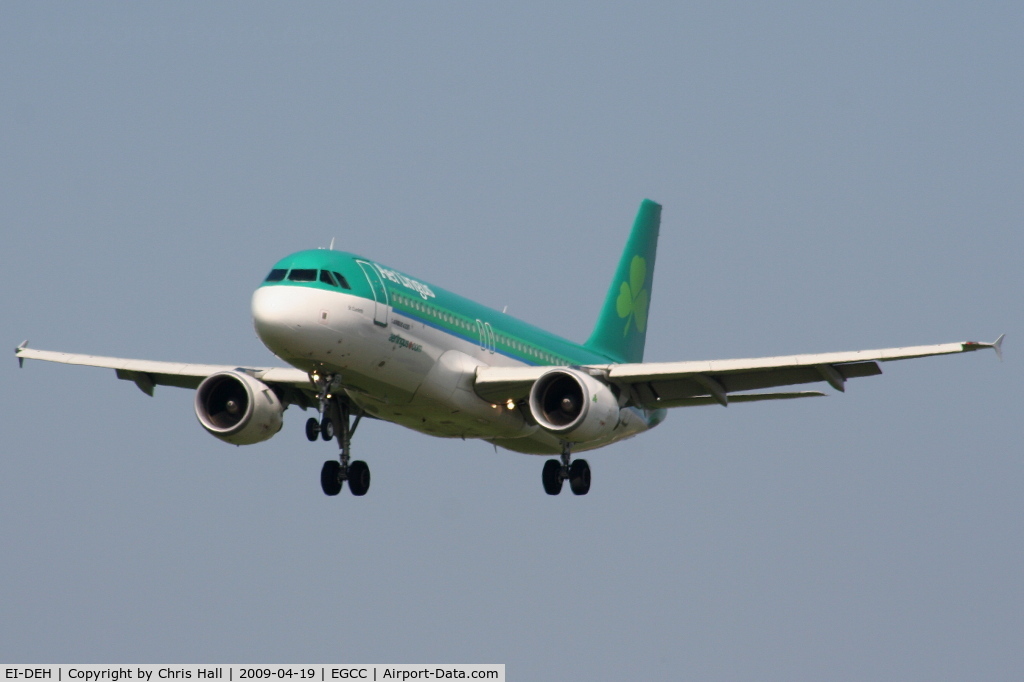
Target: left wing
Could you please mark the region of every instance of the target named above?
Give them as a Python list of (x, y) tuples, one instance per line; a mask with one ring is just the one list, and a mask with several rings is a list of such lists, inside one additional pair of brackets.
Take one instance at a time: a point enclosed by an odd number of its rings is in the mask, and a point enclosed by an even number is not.
[[(735, 402), (821, 396), (819, 392), (775, 393), (741, 393), (747, 391), (825, 381), (837, 390), (844, 391), (846, 379), (881, 374), (880, 362), (968, 352), (992, 347), (1001, 358), (1001, 346), (1004, 336), (991, 343), (967, 342), (899, 348), (804, 355), (729, 360), (593, 365), (583, 369), (619, 387), (628, 397), (626, 404), (648, 409)], [(474, 389), (483, 398), (495, 403), (526, 398), (534, 381), (551, 368), (540, 366), (520, 368), (478, 367)]]
[(220, 371), (236, 371), (244, 373), (281, 390), (283, 402), (294, 404), (304, 407), (315, 404), (315, 390), (308, 375), (299, 369), (274, 367), (270, 368), (256, 368), (221, 365), (191, 364), (96, 356), (40, 350), (28, 348), (26, 341), (15, 350), (20, 365), (26, 359), (114, 369), (118, 379), (133, 381), (144, 392), (152, 397), (156, 384), (195, 389), (207, 377)]

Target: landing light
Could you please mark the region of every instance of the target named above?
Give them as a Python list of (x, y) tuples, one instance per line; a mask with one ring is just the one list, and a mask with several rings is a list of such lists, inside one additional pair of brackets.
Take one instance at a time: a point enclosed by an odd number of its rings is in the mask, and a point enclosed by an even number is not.
[(509, 410), (513, 410), (515, 408), (515, 404), (513, 400), (509, 399), (506, 404), (506, 405)]

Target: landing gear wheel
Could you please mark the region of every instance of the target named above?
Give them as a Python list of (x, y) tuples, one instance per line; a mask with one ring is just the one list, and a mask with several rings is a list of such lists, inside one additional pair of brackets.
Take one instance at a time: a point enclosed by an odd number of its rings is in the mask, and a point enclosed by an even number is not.
[(348, 478), (350, 491), (356, 496), (362, 496), (366, 494), (370, 486), (370, 471), (368, 465), (363, 461), (357, 460), (350, 463), (348, 470)]
[(569, 479), (572, 492), (576, 495), (586, 495), (590, 489), (591, 481), (591, 474), (588, 462), (583, 459), (578, 459), (573, 461), (569, 468)]
[[(324, 416), (319, 426), (320, 433), (324, 441), (331, 441), (335, 436), (334, 424), (330, 417)], [(315, 440), (315, 436), (314, 438), (311, 440)]]
[(314, 440), (316, 430), (324, 440), (328, 441), (336, 437), (341, 450), (339, 460), (328, 460), (323, 466), (321, 474), (321, 483), (325, 494), (333, 496), (338, 494), (347, 479), (352, 495), (361, 496), (367, 494), (370, 484), (370, 470), (364, 461), (350, 461), (351, 439), (364, 414), (358, 410), (353, 421), (353, 405), (340, 395), (331, 396), (330, 389), (338, 377), (331, 375), (316, 378), (311, 374), (311, 379), (315, 382), (320, 390), (319, 396), (322, 419), (318, 422), (314, 419), (307, 423), (307, 431)]
[(321, 472), (321, 485), (324, 493), (329, 496), (337, 496), (341, 490), (343, 483), (340, 473), (340, 463), (335, 460), (329, 460), (324, 462)]
[(542, 472), (542, 480), (545, 492), (550, 495), (558, 495), (562, 489), (561, 466), (559, 461), (554, 459), (550, 459), (545, 462)]
[(309, 441), (314, 442), (320, 437), (320, 423), (316, 418), (312, 417), (307, 420), (305, 428), (306, 436)]

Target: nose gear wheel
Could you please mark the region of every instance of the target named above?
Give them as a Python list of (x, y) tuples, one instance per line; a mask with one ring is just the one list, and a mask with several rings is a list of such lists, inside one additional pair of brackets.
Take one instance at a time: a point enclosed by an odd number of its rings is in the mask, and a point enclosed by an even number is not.
[(319, 425), (320, 433), (324, 441), (331, 441), (334, 437), (335, 433), (334, 424), (329, 416), (324, 416)]
[(320, 421), (313, 417), (311, 417), (307, 420), (305, 428), (306, 436), (309, 441), (314, 442), (320, 438), (321, 433), (320, 429), (321, 429)]

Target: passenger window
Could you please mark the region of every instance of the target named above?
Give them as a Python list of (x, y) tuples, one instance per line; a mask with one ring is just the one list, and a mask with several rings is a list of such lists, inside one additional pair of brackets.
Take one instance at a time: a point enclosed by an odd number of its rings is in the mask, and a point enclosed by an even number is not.
[(313, 282), (317, 280), (317, 270), (313, 269), (294, 269), (290, 271), (288, 278), (290, 281), (301, 282)]
[(337, 287), (338, 285), (329, 271), (325, 270), (320, 270), (320, 281), (327, 284), (331, 286)]
[(332, 272), (333, 275), (337, 280), (340, 286), (345, 289), (352, 289), (344, 276), (336, 272)]
[(285, 277), (287, 270), (283, 269), (272, 269), (265, 279), (266, 282), (273, 282), (282, 281)]

